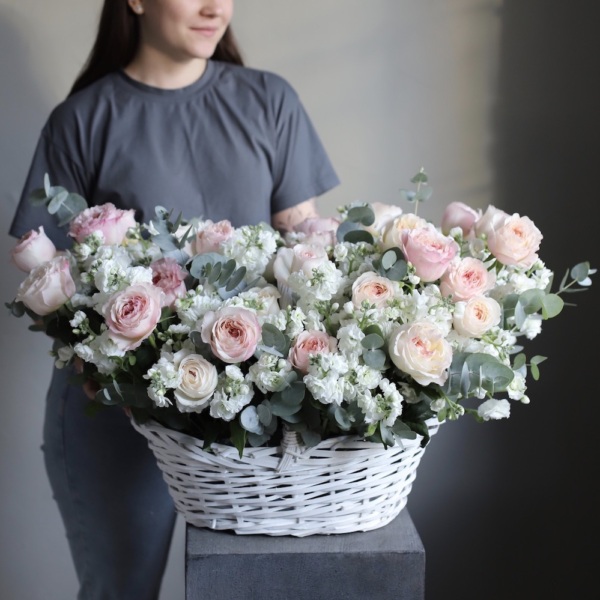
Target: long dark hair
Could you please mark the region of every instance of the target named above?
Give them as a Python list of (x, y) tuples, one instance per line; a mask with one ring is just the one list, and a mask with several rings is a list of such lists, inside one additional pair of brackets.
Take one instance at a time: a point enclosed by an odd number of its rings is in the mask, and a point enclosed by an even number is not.
[[(139, 23), (138, 18), (130, 8), (126, 0), (105, 0), (100, 17), (96, 39), (87, 60), (69, 92), (69, 96), (82, 89), (109, 73), (123, 68), (133, 60), (139, 44)], [(211, 59), (241, 65), (245, 64), (230, 26), (218, 44)]]

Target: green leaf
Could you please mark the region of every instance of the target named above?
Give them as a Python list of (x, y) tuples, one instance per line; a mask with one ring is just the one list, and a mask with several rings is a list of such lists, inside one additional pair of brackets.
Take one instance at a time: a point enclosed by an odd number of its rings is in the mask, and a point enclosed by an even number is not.
[(336, 237), (339, 242), (343, 242), (347, 233), (353, 231), (363, 231), (363, 229), (357, 224), (349, 220), (345, 220), (338, 227), (336, 231)]
[(334, 417), (336, 422), (340, 428), (344, 431), (348, 431), (352, 426), (352, 422), (348, 413), (344, 408), (340, 406), (336, 406), (334, 410)]
[(381, 258), (381, 265), (384, 270), (388, 270), (394, 266), (398, 259), (397, 253), (393, 250), (387, 250)]
[(263, 434), (264, 430), (263, 424), (261, 423), (258, 415), (257, 408), (253, 405), (249, 405), (242, 410), (240, 414), (240, 425), (247, 431), (259, 435)]
[(45, 205), (48, 199), (46, 192), (43, 188), (38, 188), (33, 190), (30, 194), (28, 199), (30, 203), (34, 206), (41, 206)]
[(54, 214), (58, 212), (62, 205), (67, 199), (69, 195), (67, 190), (64, 190), (57, 193), (51, 200), (48, 205), (47, 209), (50, 214)]
[(590, 263), (586, 261), (578, 264), (571, 268), (570, 273), (571, 278), (579, 283), (586, 280), (590, 273)]
[(392, 281), (399, 281), (403, 280), (406, 276), (408, 272), (408, 267), (406, 261), (402, 260), (398, 260), (393, 267), (383, 273), (386, 277)]
[(235, 260), (230, 259), (222, 266), (221, 273), (218, 280), (217, 284), (218, 288), (224, 286), (228, 281), (232, 275), (235, 270), (237, 265)]
[(367, 350), (363, 351), (362, 356), (363, 360), (367, 366), (373, 369), (381, 371), (385, 369), (387, 358), (385, 352), (379, 349), (372, 350)]
[(239, 424), (237, 420), (233, 420), (230, 423), (231, 436), (230, 434), (231, 441), (234, 447), (238, 450), (239, 456), (241, 458), (243, 457), (243, 453), (246, 442), (247, 431)]
[(428, 177), (424, 169), (422, 168), (421, 168), (418, 173), (413, 176), (410, 181), (415, 184), (420, 183), (425, 183), (425, 185), (428, 181)]
[(526, 363), (526, 355), (522, 353), (521, 353), (516, 356), (515, 357), (513, 363), (513, 368), (514, 370), (518, 370), (523, 367)]
[(373, 224), (375, 220), (374, 212), (370, 205), (364, 206), (358, 206), (351, 208), (348, 212), (347, 216), (347, 220), (358, 223), (361, 223), (362, 225), (369, 226)]
[(258, 417), (263, 426), (268, 426), (272, 423), (273, 415), (271, 408), (271, 404), (268, 400), (264, 400), (263, 402), (256, 407)]
[(241, 266), (235, 271), (229, 280), (226, 287), (226, 291), (230, 292), (235, 290), (242, 281), (246, 274), (247, 270), (245, 266)]
[(380, 348), (385, 345), (385, 341), (383, 337), (377, 333), (370, 333), (363, 338), (361, 342), (362, 347), (369, 350)]
[(542, 301), (542, 315), (544, 319), (549, 319), (554, 317), (558, 315), (562, 310), (564, 306), (564, 302), (561, 297), (555, 294), (547, 294)]
[(537, 289), (531, 289), (522, 293), (519, 297), (517, 307), (520, 307), (527, 316), (538, 312), (542, 309), (544, 296), (544, 291)]
[(207, 282), (213, 286), (217, 281), (220, 276), (222, 267), (222, 262), (217, 262), (210, 268), (207, 266), (208, 273)]
[(379, 430), (384, 447), (392, 446), (393, 447), (396, 443), (396, 439), (392, 430), (386, 426), (383, 422), (380, 422)]
[(320, 434), (314, 431), (308, 429), (301, 432), (300, 435), (302, 439), (303, 444), (308, 447), (312, 447), (317, 445), (321, 440), (322, 438)]
[(288, 350), (289, 342), (285, 335), (278, 328), (271, 324), (265, 323), (262, 327), (262, 341), (263, 345), (268, 347), (273, 348), (279, 352), (281, 356), (285, 356)]
[(372, 234), (367, 231), (363, 230), (353, 230), (345, 234), (342, 241), (354, 244), (362, 242), (369, 244), (374, 244), (374, 239)]

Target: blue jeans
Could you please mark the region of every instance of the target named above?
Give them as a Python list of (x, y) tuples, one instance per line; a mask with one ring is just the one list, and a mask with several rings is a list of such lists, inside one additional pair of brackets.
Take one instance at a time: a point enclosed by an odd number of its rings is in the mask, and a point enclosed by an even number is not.
[(43, 449), (46, 468), (54, 495), (62, 517), (80, 587), (78, 600), (157, 600), (168, 555), (175, 519), (175, 509), (166, 484), (144, 437), (134, 430), (123, 410), (115, 407), (103, 407), (94, 417), (84, 413), (89, 401), (79, 386), (69, 385), (70, 369), (55, 369), (47, 396)]

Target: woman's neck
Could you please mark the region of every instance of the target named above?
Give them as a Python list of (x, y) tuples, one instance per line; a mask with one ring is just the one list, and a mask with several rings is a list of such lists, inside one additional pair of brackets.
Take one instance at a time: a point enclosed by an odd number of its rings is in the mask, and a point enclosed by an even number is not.
[(133, 79), (150, 86), (163, 89), (178, 89), (192, 84), (198, 80), (205, 71), (207, 60), (202, 58), (196, 58), (179, 62), (168, 59), (162, 54), (154, 51), (150, 48), (141, 47), (131, 63), (124, 68), (125, 73)]

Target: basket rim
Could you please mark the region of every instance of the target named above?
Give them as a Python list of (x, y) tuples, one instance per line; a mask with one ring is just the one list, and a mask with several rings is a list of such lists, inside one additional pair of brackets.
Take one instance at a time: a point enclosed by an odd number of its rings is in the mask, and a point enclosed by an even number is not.
[[(146, 436), (146, 432), (168, 433), (170, 437), (177, 439), (177, 443), (195, 447), (202, 451), (212, 455), (225, 455), (231, 452), (238, 454), (237, 448), (232, 445), (214, 442), (207, 449), (203, 448), (204, 440), (187, 433), (170, 428), (151, 418), (141, 424), (132, 415), (131, 420), (132, 424), (141, 434)], [(333, 450), (336, 445), (352, 443), (363, 445), (365, 449), (378, 447), (382, 450), (386, 449), (382, 443), (367, 440), (356, 434), (347, 434), (323, 439), (313, 446), (305, 446), (300, 440), (296, 446), (299, 451)], [(425, 420), (431, 435), (435, 434), (442, 423), (435, 417)], [(268, 451), (273, 451), (283, 448), (281, 444), (277, 446), (266, 446), (246, 447), (244, 451)], [(408, 439), (401, 441), (404, 447), (420, 444), (424, 436), (417, 433), (415, 439)], [(387, 447), (390, 448), (398, 448), (398, 445)]]

